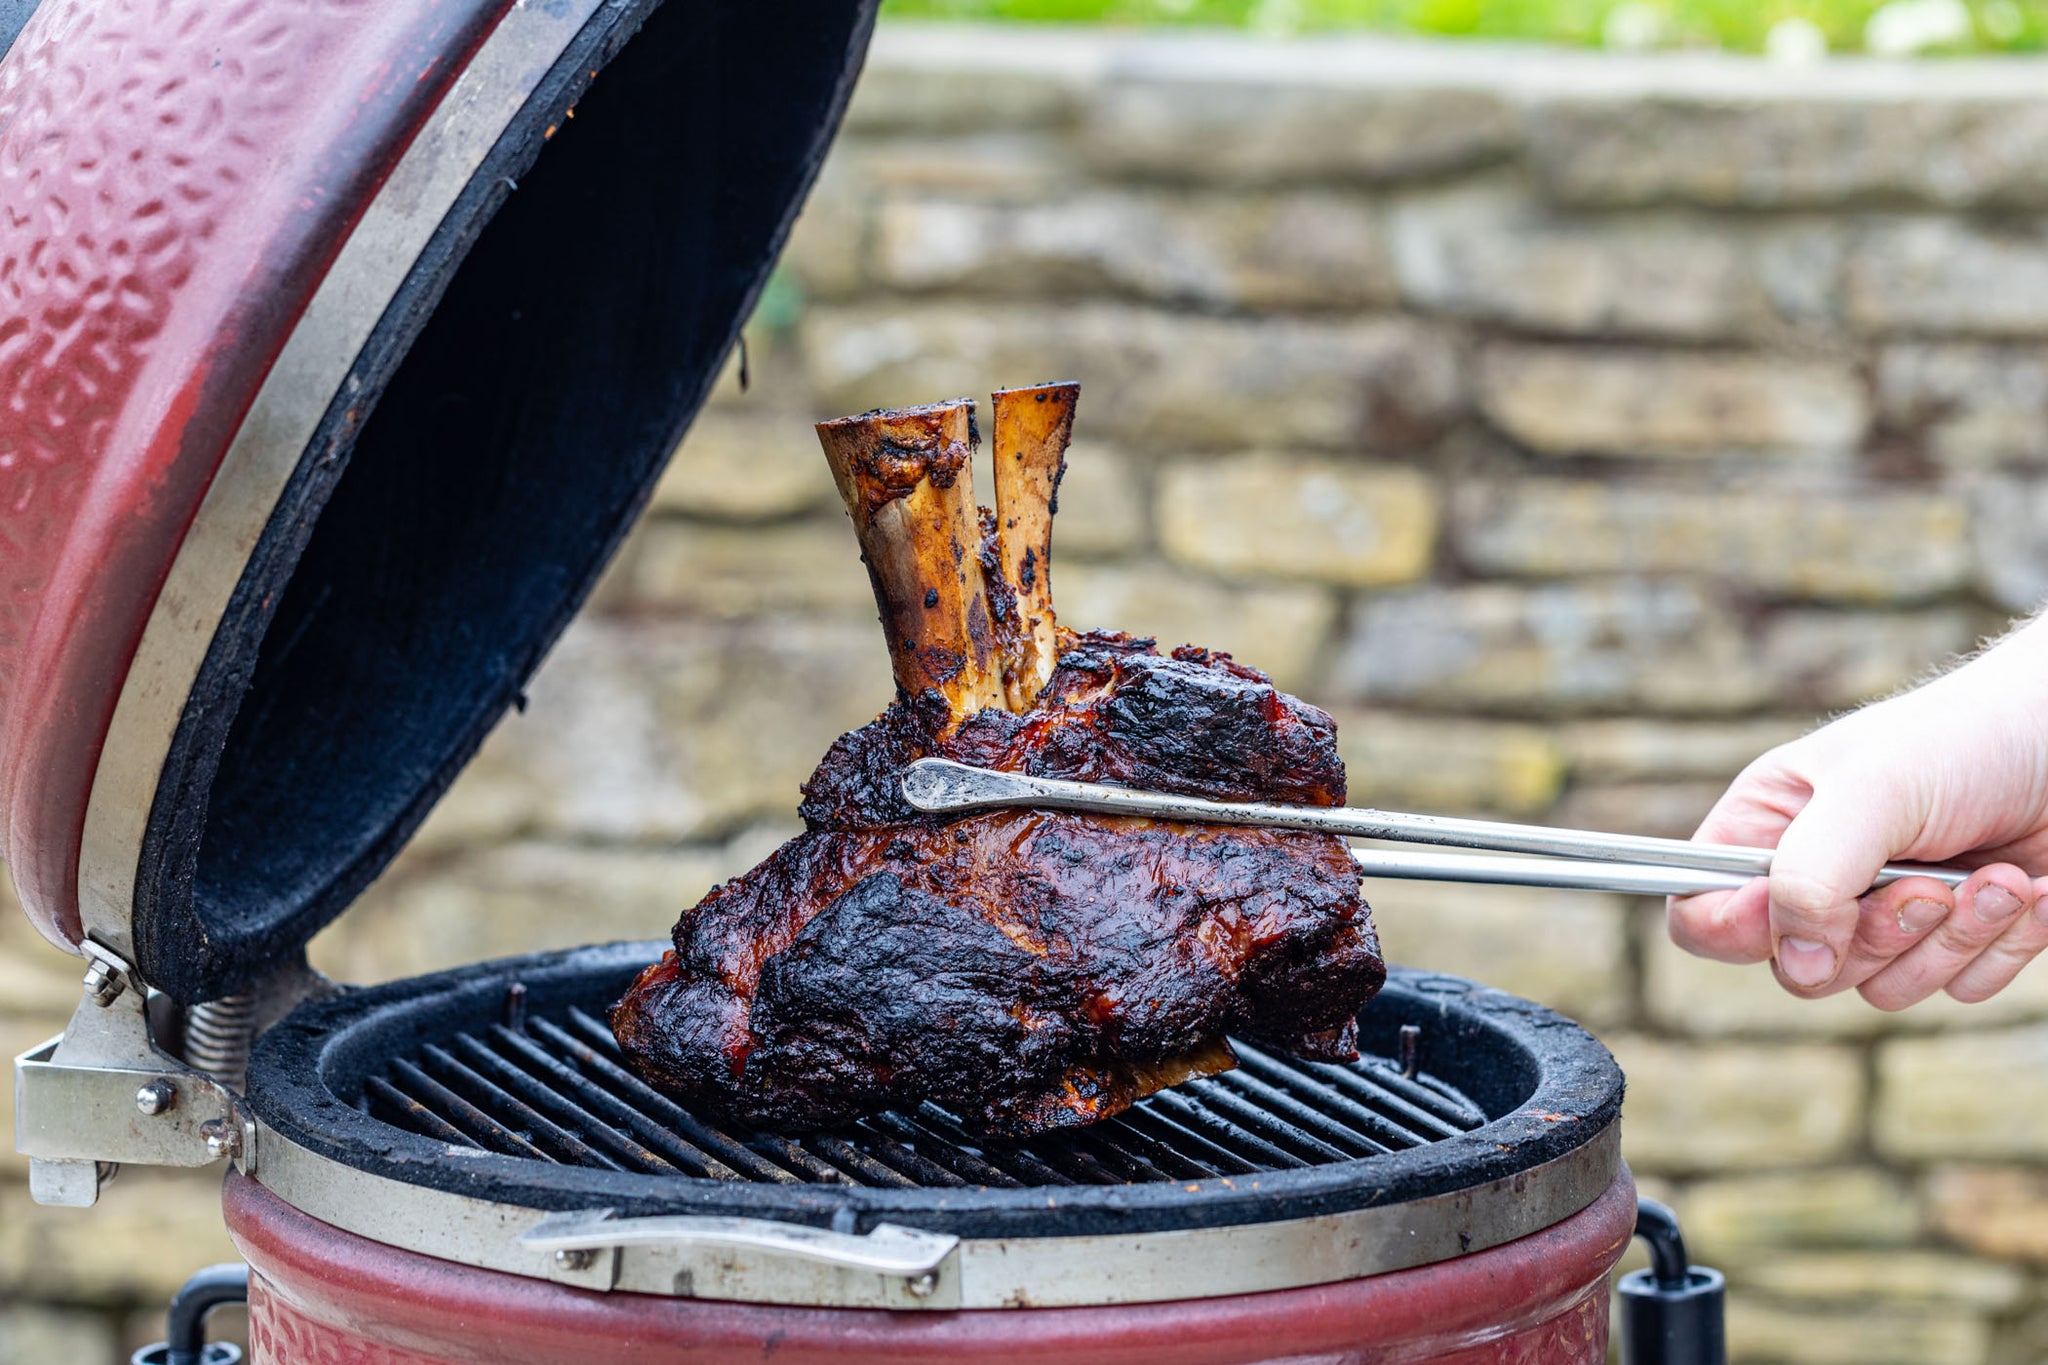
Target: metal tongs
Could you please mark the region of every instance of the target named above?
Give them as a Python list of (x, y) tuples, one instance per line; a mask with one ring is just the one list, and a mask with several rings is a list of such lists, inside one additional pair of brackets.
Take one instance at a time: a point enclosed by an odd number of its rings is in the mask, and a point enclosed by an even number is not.
[[(957, 813), (1003, 807), (1049, 808), (1118, 816), (1306, 830), (1352, 837), (1540, 856), (1504, 857), (1397, 851), (1353, 850), (1366, 877), (1594, 890), (1649, 895), (1685, 895), (1738, 888), (1770, 872), (1773, 850), (1359, 808), (1220, 802), (1116, 786), (1036, 777), (927, 758), (908, 764), (900, 780), (904, 796), (914, 808), (927, 813)], [(1901, 863), (1884, 866), (1872, 889), (1906, 877), (1927, 877), (1957, 887), (1970, 875), (1964, 869)]]

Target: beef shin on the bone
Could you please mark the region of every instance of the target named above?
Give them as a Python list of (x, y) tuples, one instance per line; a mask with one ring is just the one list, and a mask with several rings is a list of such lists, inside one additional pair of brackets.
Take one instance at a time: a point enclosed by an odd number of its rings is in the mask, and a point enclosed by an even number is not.
[(1050, 597), (1050, 530), (1079, 388), (1055, 383), (993, 396), (994, 513), (972, 501), (973, 403), (964, 400), (830, 421), (817, 428), (871, 573), (899, 696), (875, 721), (836, 740), (804, 788), (804, 833), (682, 914), (671, 951), (639, 977), (610, 1016), (620, 1044), (644, 1078), (726, 1120), (769, 1129), (808, 1130), (931, 1099), (981, 1135), (1016, 1136), (1100, 1120), (1165, 1085), (1234, 1066), (1227, 1034), (1323, 1060), (1352, 1056), (1356, 1014), (1386, 974), (1347, 844), (1336, 836), (1011, 809), (946, 819), (914, 812), (896, 786), (904, 764), (927, 755), (1052, 777), (1111, 782), (1217, 799), (1341, 805), (1346, 791), (1331, 718), (1226, 655), (1187, 645), (1161, 656), (1146, 638), (1059, 629)]

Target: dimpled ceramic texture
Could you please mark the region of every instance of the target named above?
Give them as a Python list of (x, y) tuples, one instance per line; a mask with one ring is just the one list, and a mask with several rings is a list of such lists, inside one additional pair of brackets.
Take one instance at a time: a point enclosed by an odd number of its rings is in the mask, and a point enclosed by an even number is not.
[(1518, 1241), (1434, 1265), (1337, 1284), (1225, 1298), (1098, 1308), (1000, 1309), (932, 1313), (778, 1307), (590, 1291), (459, 1266), (373, 1243), (311, 1219), (239, 1175), (229, 1176), (225, 1204), (229, 1231), (251, 1266), (250, 1330), (255, 1362), (367, 1365), (681, 1365), (737, 1365), (769, 1359), (788, 1365), (931, 1365), (966, 1360), (1035, 1365), (1274, 1365), (1595, 1365), (1608, 1359), (1608, 1272), (1628, 1244), (1635, 1217), (1634, 1182), (1624, 1169), (1607, 1192), (1580, 1213)]
[(113, 708), (154, 600), (240, 419), (335, 252), (389, 170), (511, 0), (45, 0), (0, 66), (0, 849), (33, 921), (60, 944), (78, 942), (77, 859), (86, 802)]

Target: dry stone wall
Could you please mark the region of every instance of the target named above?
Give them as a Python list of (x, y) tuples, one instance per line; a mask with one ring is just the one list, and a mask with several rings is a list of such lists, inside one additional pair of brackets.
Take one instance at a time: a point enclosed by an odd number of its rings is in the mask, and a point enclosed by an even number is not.
[[(890, 686), (872, 602), (809, 425), (817, 417), (1067, 375), (1086, 385), (1057, 542), (1062, 617), (1233, 649), (1338, 715), (1358, 801), (1683, 835), (1747, 760), (1834, 710), (1901, 686), (2048, 596), (2048, 70), (2034, 62), (1774, 67), (1737, 59), (950, 28), (884, 28), (849, 125), (751, 331), (749, 392), (729, 373), (599, 596), (400, 866), (317, 949), (328, 970), (363, 981), (524, 949), (663, 933), (679, 907), (768, 849), (792, 826), (797, 784), (834, 735), (870, 717)], [(1684, 958), (1662, 938), (1659, 905), (1616, 896), (1384, 884), (1369, 889), (1396, 959), (1469, 974), (1550, 1003), (1601, 1032), (1631, 1075), (1625, 1146), (1644, 1184), (1679, 1204), (1702, 1256), (1730, 1271), (1738, 1360), (1948, 1365), (2037, 1360), (2048, 1348), (2048, 966), (1991, 1003), (1877, 1014), (1854, 997), (1797, 1002), (1763, 973)], [(30, 1208), (12, 1157), (0, 1161), (0, 1358), (104, 1359), (190, 1267), (225, 1254), (206, 1182), (127, 1175), (93, 1217)], [(77, 973), (0, 912), (0, 1039), (17, 1051), (62, 1023)]]

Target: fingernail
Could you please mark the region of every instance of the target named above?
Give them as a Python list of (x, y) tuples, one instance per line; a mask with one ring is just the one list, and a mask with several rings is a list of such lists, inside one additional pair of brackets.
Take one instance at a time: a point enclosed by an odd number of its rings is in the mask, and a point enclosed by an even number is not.
[(1804, 987), (1818, 987), (1831, 980), (1835, 973), (1835, 953), (1825, 943), (1789, 936), (1780, 940), (1777, 958), (1780, 970), (1793, 984)]
[(1933, 927), (1944, 919), (1949, 912), (1949, 907), (1943, 903), (1929, 898), (1915, 898), (1905, 903), (1900, 909), (1897, 917), (1899, 926), (1906, 934), (1919, 934)]
[(1979, 919), (1988, 924), (1997, 924), (2009, 919), (2018, 911), (2022, 903), (2020, 899), (2004, 888), (1994, 884), (1982, 887), (1973, 897), (1973, 907)]

